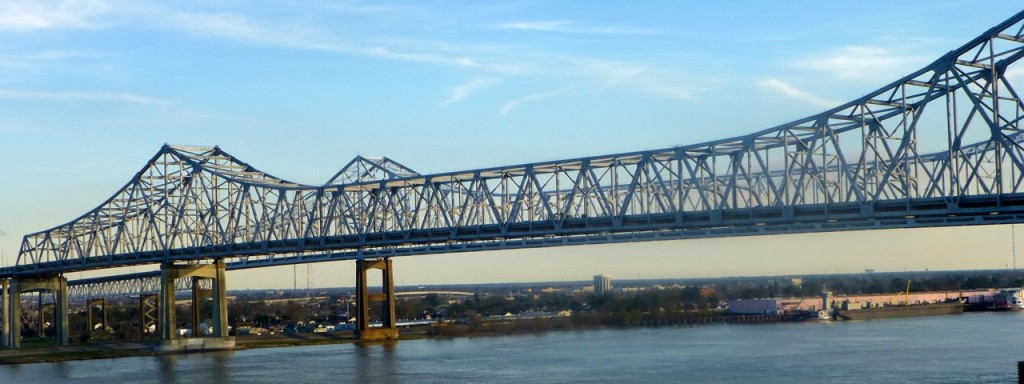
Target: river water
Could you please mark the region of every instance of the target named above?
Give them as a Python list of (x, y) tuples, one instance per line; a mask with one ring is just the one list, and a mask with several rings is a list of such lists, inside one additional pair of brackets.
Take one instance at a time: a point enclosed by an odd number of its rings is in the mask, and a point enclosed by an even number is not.
[(680, 383), (867, 383), (1015, 383), (1017, 361), (1024, 360), (1024, 313), (1003, 312), (867, 321), (819, 322), (591, 330), (527, 335), (403, 341), (390, 346), (345, 344), (258, 349), (228, 352), (0, 366), (0, 383), (326, 383), (342, 382), (391, 383), (511, 382), (522, 383), (613, 382)]

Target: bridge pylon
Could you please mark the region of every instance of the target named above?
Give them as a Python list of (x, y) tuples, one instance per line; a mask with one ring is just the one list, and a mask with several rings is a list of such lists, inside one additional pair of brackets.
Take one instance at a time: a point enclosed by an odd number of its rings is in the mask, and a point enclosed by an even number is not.
[[(228, 336), (225, 263), (221, 258), (209, 264), (182, 264), (165, 263), (161, 265), (161, 281), (159, 298), (158, 325), (161, 341), (156, 350), (162, 351), (229, 349), (234, 347), (234, 338)], [(177, 321), (175, 313), (175, 301), (176, 286), (175, 279), (193, 278), (192, 296), (195, 300), (199, 296), (197, 279), (212, 279), (213, 283), (212, 297), (213, 301), (213, 331), (210, 337), (204, 338), (192, 337), (182, 339), (177, 330)], [(199, 325), (193, 323), (193, 336), (197, 335), (195, 328)], [(193, 301), (193, 310), (197, 304)]]
[(3, 278), (5, 279), (0, 279), (0, 329), (0, 346), (5, 347), (11, 347), (11, 340), (9, 319), (10, 317), (8, 313), (10, 305), (9, 282), (10, 279)]
[[(11, 278), (3, 284), (5, 311), (4, 338), (8, 347), (19, 348), (21, 343), (21, 305), (20, 294), (39, 291), (54, 291), (54, 325), (56, 332), (56, 339), (57, 345), (64, 346), (69, 345), (68, 292), (67, 279), (61, 275), (53, 276), (31, 276)], [(39, 329), (41, 335), (43, 330)]]
[(94, 317), (94, 309), (99, 306), (101, 313), (99, 319), (102, 325), (99, 332), (103, 335), (108, 335), (107, 328), (109, 327), (108, 320), (107, 303), (105, 298), (101, 298), (97, 299), (86, 299), (86, 325), (83, 334), (91, 337), (95, 331), (94, 326), (95, 326)]
[[(392, 268), (392, 261), (386, 258), (371, 260), (356, 260), (356, 277), (357, 320), (356, 337), (363, 341), (378, 341), (397, 340), (399, 335), (396, 324), (395, 309), (395, 299)], [(367, 274), (370, 269), (379, 269), (382, 274), (382, 293), (369, 293)], [(371, 327), (370, 314), (371, 303), (382, 303), (381, 320), (381, 327)]]

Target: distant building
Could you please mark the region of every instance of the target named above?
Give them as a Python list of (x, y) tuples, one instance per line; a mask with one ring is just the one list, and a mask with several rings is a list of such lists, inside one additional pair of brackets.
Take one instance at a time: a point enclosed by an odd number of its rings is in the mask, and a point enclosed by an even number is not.
[(764, 298), (762, 299), (751, 299), (729, 300), (729, 312), (740, 314), (780, 314), (800, 309), (801, 299), (793, 299)]
[(611, 292), (612, 288), (612, 283), (611, 276), (606, 274), (599, 275), (594, 275), (594, 292), (599, 295)]

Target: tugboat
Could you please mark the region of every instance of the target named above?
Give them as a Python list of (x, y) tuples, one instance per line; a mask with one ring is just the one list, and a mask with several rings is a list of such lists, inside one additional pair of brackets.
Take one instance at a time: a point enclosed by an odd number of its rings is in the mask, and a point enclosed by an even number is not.
[(822, 303), (821, 310), (818, 311), (818, 319), (827, 321), (835, 319), (835, 310), (832, 305), (832, 292), (827, 290), (823, 288), (821, 293)]
[(1024, 289), (1018, 288), (1012, 288), (1001, 290), (993, 296), (993, 301), (988, 310), (999, 311), (1006, 311), (1010, 310), (1015, 311), (1019, 311), (1024, 310)]

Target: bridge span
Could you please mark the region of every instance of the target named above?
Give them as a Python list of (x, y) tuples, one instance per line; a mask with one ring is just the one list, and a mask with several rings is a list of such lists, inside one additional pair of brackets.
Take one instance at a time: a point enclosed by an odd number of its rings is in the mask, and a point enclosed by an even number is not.
[[(360, 334), (364, 338), (395, 338), (391, 258), (401, 256), (500, 249), (689, 238), (890, 228), (976, 225), (1024, 222), (1024, 133), (1018, 128), (1024, 113), (1010, 70), (1024, 54), (1024, 11), (919, 69), (862, 97), (818, 114), (739, 137), (653, 150), (424, 175), (390, 159), (357, 157), (321, 186), (299, 184), (263, 172), (218, 147), (164, 146), (120, 190), (93, 210), (66, 223), (24, 236), (16, 265), (2, 268), (5, 345), (18, 346), (20, 293), (41, 290), (56, 291), (60, 343), (67, 344), (66, 304), (69, 272), (139, 265), (160, 265), (160, 309), (172, 306), (177, 279), (208, 280), (216, 302), (214, 335), (226, 339), (225, 270), (340, 260), (356, 260)], [(159, 321), (162, 337), (176, 349), (173, 312), (164, 310)], [(369, 302), (381, 302), (384, 328), (369, 329)], [(367, 271), (377, 269), (383, 274), (383, 293), (370, 293), (366, 283)]]

